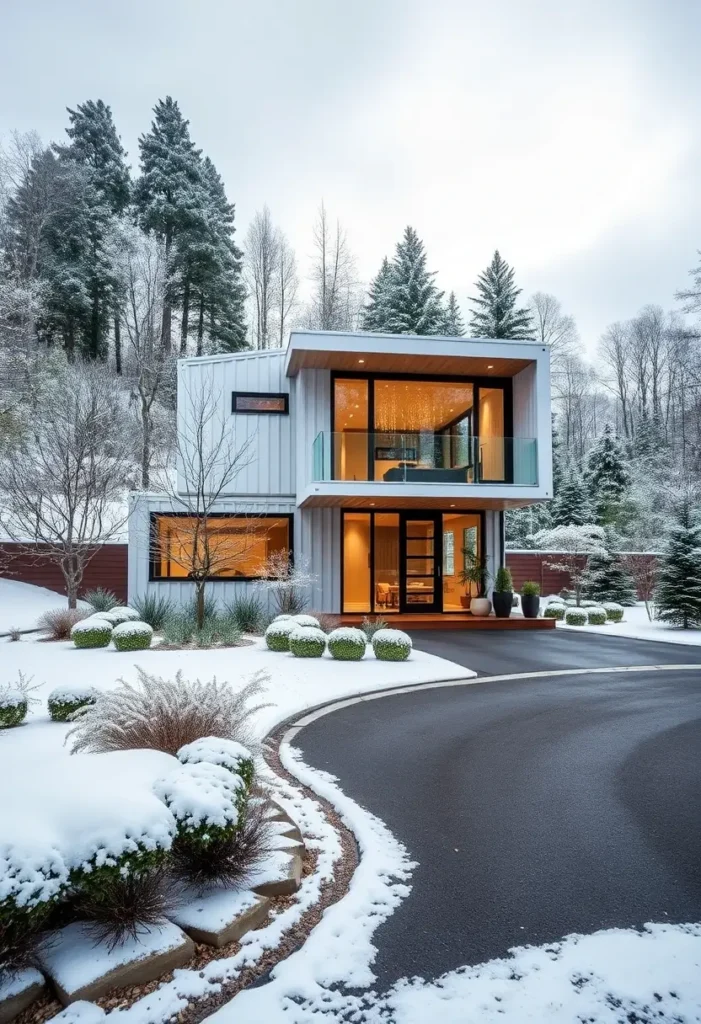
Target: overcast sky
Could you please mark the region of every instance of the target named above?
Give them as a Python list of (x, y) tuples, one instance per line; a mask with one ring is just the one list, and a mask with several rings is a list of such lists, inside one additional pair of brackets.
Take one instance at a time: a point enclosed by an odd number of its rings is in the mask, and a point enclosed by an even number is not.
[(295, 247), (303, 268), (310, 250), (311, 225), (320, 199), (346, 225), (363, 280), (370, 280), (409, 222), (419, 231), (442, 289), (455, 290), (466, 312), (475, 277), (497, 248), (513, 266), (525, 296), (538, 289), (556, 294), (576, 320), (590, 349), (607, 323), (633, 315), (647, 301), (671, 308), (701, 245), (701, 70), (701, 4), (696, 0), (502, 0), (498, 3), (470, 0), (189, 0), (1, 0), (2, 46), (0, 65), (0, 137), (13, 129), (36, 129), (45, 140), (60, 138), (67, 123), (65, 109), (89, 98), (109, 102), (133, 168), (138, 167), (138, 135), (149, 127), (153, 102), (169, 93), (179, 101), (197, 145), (214, 160), (236, 205), (239, 242), (252, 214), (266, 202)]

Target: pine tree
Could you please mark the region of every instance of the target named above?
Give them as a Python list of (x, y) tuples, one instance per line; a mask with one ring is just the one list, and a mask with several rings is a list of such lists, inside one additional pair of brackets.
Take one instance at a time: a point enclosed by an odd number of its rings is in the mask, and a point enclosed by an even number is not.
[(666, 550), (661, 563), (655, 595), (657, 618), (664, 622), (686, 628), (701, 628), (701, 528), (691, 499), (687, 497), (678, 502), (668, 533)]
[(536, 547), (535, 536), (538, 532), (549, 528), (553, 525), (550, 507), (547, 503), (541, 503), (517, 509), (508, 509), (505, 513), (505, 520), (506, 544), (509, 549), (531, 549)]
[(368, 296), (369, 300), (361, 312), (361, 326), (363, 330), (382, 332), (387, 330), (387, 302), (393, 279), (392, 269), (387, 257), (384, 256), (380, 269), (370, 285)]
[(618, 509), (630, 485), (630, 476), (627, 468), (623, 447), (613, 432), (611, 425), (607, 424), (602, 435), (598, 438), (588, 453), (586, 465), (585, 478), (589, 486), (596, 507), (597, 521), (604, 526), (616, 521)]
[(587, 567), (587, 576), (584, 591), (586, 597), (601, 603), (606, 602), (614, 602), (627, 606), (633, 606), (637, 600), (637, 592), (634, 580), (623, 566), (618, 556), (607, 551), (606, 554), (591, 557)]
[(422, 242), (413, 228), (409, 226), (405, 229), (402, 241), (397, 244), (396, 251), (391, 267), (392, 276), (385, 303), (385, 322), (382, 329), (390, 333), (403, 334), (434, 335), (440, 332), (444, 319), (444, 312), (442, 304), (443, 293), (439, 292), (434, 282), (435, 272), (429, 272), (426, 268), (426, 256)]
[(570, 464), (563, 472), (557, 496), (551, 504), (552, 521), (555, 526), (562, 526), (573, 525), (580, 526), (592, 524), (594, 520), (594, 511), (591, 504), (589, 494), (581, 474), (574, 465)]
[(479, 295), (469, 300), (477, 307), (471, 317), (470, 326), (471, 336), (515, 340), (532, 340), (534, 336), (531, 311), (524, 307), (517, 307), (516, 303), (521, 290), (514, 285), (514, 270), (501, 257), (497, 249), (489, 266), (479, 276), (476, 283)]
[(553, 497), (557, 497), (562, 480), (563, 470), (563, 460), (562, 445), (557, 427), (555, 414), (553, 413), (551, 417), (552, 451), (553, 473)]
[[(187, 231), (197, 233), (206, 203), (206, 191), (202, 181), (200, 151), (196, 149), (190, 137), (188, 121), (183, 118), (176, 101), (168, 96), (156, 104), (151, 130), (139, 139), (142, 174), (135, 186), (135, 201), (141, 225), (147, 232), (152, 232), (164, 242), (167, 278), (166, 295), (163, 307), (161, 334), (161, 344), (165, 353), (169, 355), (172, 345), (172, 312), (178, 286), (176, 275), (174, 246), (181, 240), (185, 245)], [(184, 321), (189, 324), (189, 312)], [(180, 270), (182, 276), (182, 250)]]
[(465, 327), (459, 305), (456, 298), (455, 292), (451, 291), (447, 303), (444, 314), (444, 320), (440, 330), (441, 334), (448, 337), (463, 337), (465, 334)]

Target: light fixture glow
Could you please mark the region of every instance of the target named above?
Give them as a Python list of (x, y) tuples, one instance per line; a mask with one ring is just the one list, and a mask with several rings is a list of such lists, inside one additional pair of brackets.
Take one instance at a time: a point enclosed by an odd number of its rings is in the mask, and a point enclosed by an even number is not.
[(487, 369), (491, 369), (493, 368), (493, 364), (488, 364)]
[(362, 364), (366, 361), (363, 359), (359, 359), (358, 362), (360, 364)]

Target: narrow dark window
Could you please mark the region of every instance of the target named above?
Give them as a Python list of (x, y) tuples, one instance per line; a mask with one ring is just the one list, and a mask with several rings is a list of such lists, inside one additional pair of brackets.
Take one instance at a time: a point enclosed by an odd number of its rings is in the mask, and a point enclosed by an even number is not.
[(243, 392), (232, 392), (232, 413), (263, 414), (280, 414), (287, 415), (289, 411), (289, 395), (285, 393), (265, 393)]

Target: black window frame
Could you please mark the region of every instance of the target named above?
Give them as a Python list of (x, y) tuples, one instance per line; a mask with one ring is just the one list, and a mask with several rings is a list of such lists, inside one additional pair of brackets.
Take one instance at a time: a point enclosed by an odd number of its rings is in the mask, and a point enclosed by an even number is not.
[[(148, 581), (155, 583), (195, 583), (189, 576), (164, 576), (156, 574), (156, 567), (159, 560), (156, 556), (158, 531), (157, 520), (163, 518), (198, 518), (190, 512), (159, 512), (151, 511), (149, 517), (149, 532), (150, 544)], [(210, 514), (207, 518), (212, 519), (222, 518), (231, 519), (244, 519), (248, 518), (265, 519), (288, 519), (288, 549), (290, 561), (294, 562), (294, 513), (283, 513), (271, 512), (250, 514), (229, 512), (219, 512)], [(264, 578), (260, 575), (252, 576), (217, 576), (208, 576), (205, 582), (220, 583), (249, 582), (257, 582)]]
[[(232, 415), (289, 415), (289, 392), (278, 393), (268, 392), (248, 392), (234, 391), (232, 394), (232, 402), (231, 409)], [(267, 399), (283, 399), (283, 409), (236, 409), (236, 402), (238, 398)]]

